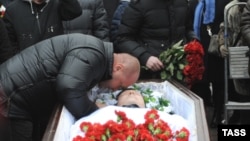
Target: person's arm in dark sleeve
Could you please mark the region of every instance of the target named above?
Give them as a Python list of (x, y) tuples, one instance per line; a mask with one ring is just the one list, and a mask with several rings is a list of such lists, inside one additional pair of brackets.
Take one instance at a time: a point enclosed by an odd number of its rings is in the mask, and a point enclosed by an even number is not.
[(122, 13), (123, 14), (126, 7), (128, 6), (129, 2), (127, 1), (123, 1), (121, 2), (120, 2), (113, 15), (111, 23), (110, 32), (111, 41), (114, 41), (116, 38), (118, 29), (120, 25), (122, 17)]
[(199, 40), (198, 35), (197, 37), (194, 31), (193, 26), (194, 13), (197, 2), (195, 4), (194, 2), (196, 1), (190, 1), (193, 3), (190, 3), (187, 9), (187, 16), (185, 17), (186, 19), (186, 26), (185, 24), (186, 28), (186, 34), (187, 42), (189, 42), (195, 39), (198, 40)]
[(0, 64), (2, 63), (12, 56), (9, 50), (11, 49), (11, 45), (8, 35), (7, 30), (6, 30), (4, 22), (3, 23), (2, 19), (0, 19), (0, 39), (1, 37), (0, 42)]
[(107, 41), (111, 40), (109, 38), (109, 28), (108, 17), (106, 9), (104, 7), (103, 0), (97, 0), (96, 3), (96, 7), (94, 15), (93, 24), (94, 24), (93, 27), (94, 27), (93, 32), (94, 36), (95, 36), (101, 39), (102, 40)]
[(18, 40), (17, 34), (16, 33), (15, 28), (14, 28), (12, 23), (13, 23), (12, 19), (9, 14), (8, 9), (6, 9), (5, 14), (3, 18), (3, 20), (5, 27), (7, 31), (8, 37), (10, 42), (10, 46), (9, 47), (4, 49), (1, 53), (4, 54), (6, 54), (6, 57), (9, 58), (11, 57), (20, 51)]
[(88, 98), (88, 96), (87, 92), (83, 92), (82, 90), (72, 89), (64, 89), (64, 91), (59, 93), (64, 93), (63, 96), (63, 103), (64, 105), (76, 119), (78, 119), (84, 116), (86, 116), (90, 114), (98, 109), (97, 105)]
[[(57, 91), (58, 97), (59, 99), (62, 103), (76, 119), (80, 118), (89, 114), (98, 109), (95, 103), (91, 101), (88, 97), (87, 92), (90, 90), (93, 83), (96, 74), (94, 70), (93, 66), (97, 66), (95, 64), (91, 64), (88, 60), (94, 58), (88, 58), (88, 55), (83, 51), (88, 52), (88, 50), (76, 50), (71, 53), (67, 55), (62, 65), (59, 73), (57, 77)], [(83, 54), (80, 56), (87, 56), (87, 57), (78, 57), (81, 55), (74, 55), (78, 53), (78, 54)]]
[(82, 13), (82, 9), (78, 1), (79, 0), (60, 0), (59, 3), (59, 12), (62, 19), (63, 20), (71, 20), (81, 15)]

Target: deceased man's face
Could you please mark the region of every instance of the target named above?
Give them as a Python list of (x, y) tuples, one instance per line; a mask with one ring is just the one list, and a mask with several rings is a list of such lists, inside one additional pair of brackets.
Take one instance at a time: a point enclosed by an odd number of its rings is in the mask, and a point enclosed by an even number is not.
[(138, 105), (139, 108), (145, 108), (145, 103), (142, 95), (139, 91), (133, 90), (125, 90), (125, 91), (121, 93), (117, 99), (118, 100), (117, 105), (118, 106), (130, 105), (134, 104)]

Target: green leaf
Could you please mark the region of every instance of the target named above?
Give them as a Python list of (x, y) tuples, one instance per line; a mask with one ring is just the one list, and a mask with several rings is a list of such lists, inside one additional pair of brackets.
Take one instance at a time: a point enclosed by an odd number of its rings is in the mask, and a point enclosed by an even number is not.
[(167, 63), (169, 63), (171, 61), (172, 55), (169, 55), (164, 62)]
[(173, 63), (170, 63), (168, 69), (169, 67), (169, 70), (172, 77), (174, 74), (174, 67)]
[(167, 100), (161, 97), (160, 99), (159, 97), (159, 101), (160, 105), (168, 107), (166, 106), (168, 106), (170, 102)]
[(155, 102), (157, 100), (153, 97), (151, 97), (150, 100), (151, 102)]
[(156, 127), (156, 131), (155, 129), (153, 133), (154, 135), (162, 133), (162, 131), (159, 127), (157, 129)]
[(184, 40), (180, 40), (180, 41), (173, 45), (173, 48), (179, 48), (181, 45), (183, 41)]
[(178, 70), (176, 74), (177, 79), (179, 80), (183, 80), (183, 76), (182, 71)]
[(150, 102), (150, 98), (146, 97), (144, 97), (144, 99), (145, 103), (146, 103)]
[(148, 129), (152, 132), (154, 132), (154, 127), (151, 122), (150, 124), (149, 122), (148, 127)]
[(149, 69), (145, 66), (141, 66), (142, 69), (147, 70)]
[(107, 141), (107, 137), (105, 135), (101, 135), (101, 141)]
[(145, 91), (145, 93), (150, 94), (153, 92), (151, 89), (147, 88)]
[(185, 66), (184, 64), (180, 64), (178, 65), (180, 70), (183, 70)]
[(140, 90), (140, 87), (136, 85), (133, 85), (133, 89), (138, 90)]
[(106, 129), (106, 135), (108, 138), (112, 135), (111, 134), (109, 129)]
[(132, 141), (133, 137), (130, 135), (129, 135), (126, 140), (127, 141)]
[(167, 79), (167, 75), (166, 71), (161, 71), (160, 75), (161, 77), (161, 79), (166, 80)]

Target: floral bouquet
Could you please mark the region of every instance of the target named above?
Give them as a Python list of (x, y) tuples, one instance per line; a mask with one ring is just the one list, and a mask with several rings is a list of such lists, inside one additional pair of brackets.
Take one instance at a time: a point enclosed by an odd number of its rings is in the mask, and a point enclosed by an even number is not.
[(204, 51), (202, 45), (196, 40), (194, 40), (182, 46), (183, 42), (182, 40), (181, 40), (165, 51), (160, 54), (159, 58), (163, 63), (165, 67), (161, 72), (161, 79), (165, 80), (170, 79), (174, 79), (180, 81), (180, 82), (185, 84), (189, 87), (191, 87), (193, 83), (199, 80), (201, 80), (205, 69), (203, 59), (204, 55)]
[(105, 123), (104, 124), (87, 122), (81, 122), (80, 127), (81, 131), (85, 133), (85, 136), (82, 136), (78, 135), (72, 139), (74, 140), (72, 141), (175, 141), (188, 141), (190, 134), (189, 130), (187, 128), (183, 127), (179, 130), (173, 132), (168, 123), (161, 119), (159, 115), (157, 110), (153, 109), (148, 111), (147, 111), (143, 118), (145, 119), (144, 123), (139, 124), (135, 124), (135, 122), (131, 119), (127, 118), (125, 112), (117, 110), (115, 110), (115, 114), (117, 115), (117, 121), (109, 120)]

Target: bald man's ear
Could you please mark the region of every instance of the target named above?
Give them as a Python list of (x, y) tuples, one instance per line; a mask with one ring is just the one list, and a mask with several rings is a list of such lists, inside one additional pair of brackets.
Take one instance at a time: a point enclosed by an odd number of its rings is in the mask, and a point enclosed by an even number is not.
[(115, 71), (119, 71), (123, 69), (125, 67), (121, 64), (115, 64), (115, 66), (113, 68), (114, 73)]

